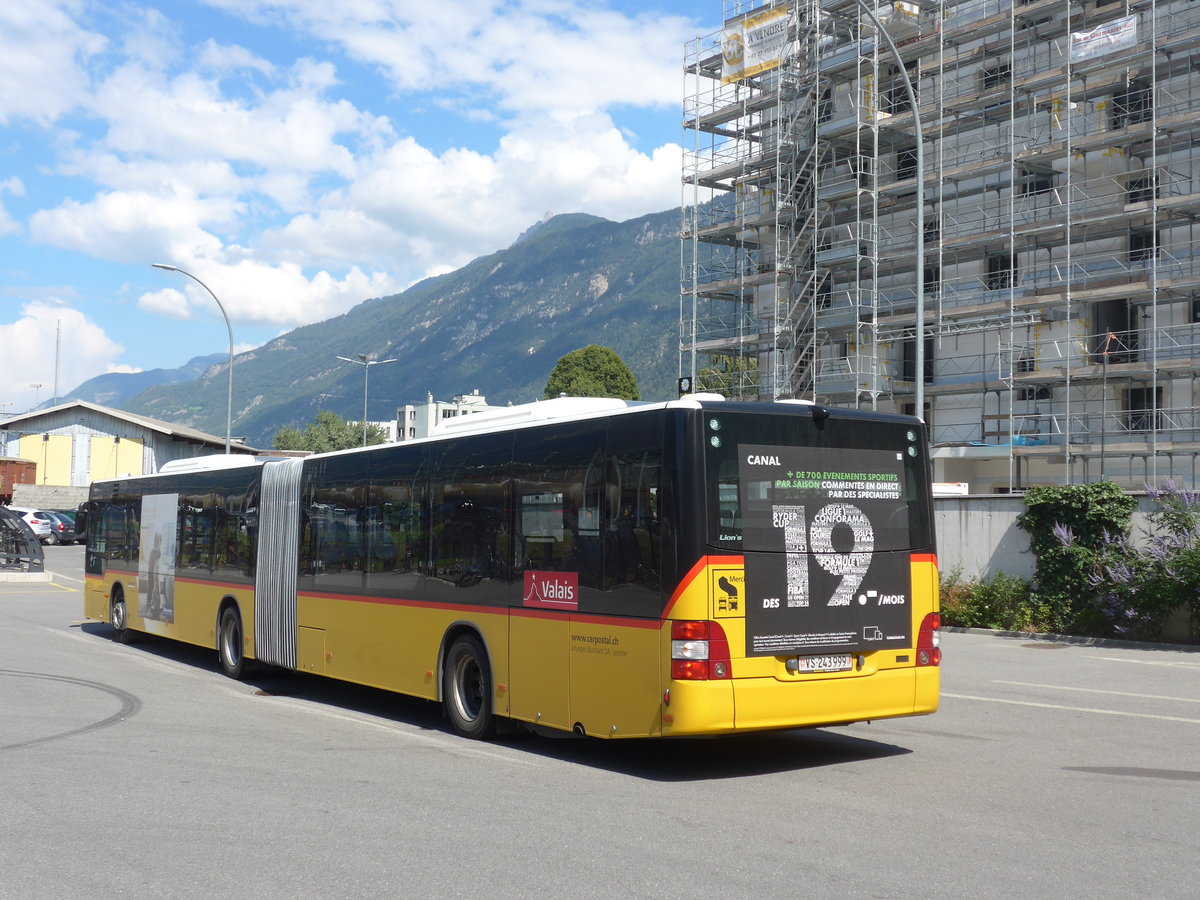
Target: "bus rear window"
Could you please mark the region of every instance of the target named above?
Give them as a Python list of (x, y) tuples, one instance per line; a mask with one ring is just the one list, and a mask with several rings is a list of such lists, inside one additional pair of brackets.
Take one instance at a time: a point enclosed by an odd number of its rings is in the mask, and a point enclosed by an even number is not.
[(705, 413), (704, 423), (707, 459), (707, 497), (710, 545), (735, 551), (782, 550), (781, 539), (804, 542), (806, 552), (843, 552), (851, 546), (878, 552), (925, 549), (932, 543), (929, 517), (927, 460), (920, 425), (886, 420), (828, 418), (819, 424), (799, 409), (795, 414), (771, 415)]

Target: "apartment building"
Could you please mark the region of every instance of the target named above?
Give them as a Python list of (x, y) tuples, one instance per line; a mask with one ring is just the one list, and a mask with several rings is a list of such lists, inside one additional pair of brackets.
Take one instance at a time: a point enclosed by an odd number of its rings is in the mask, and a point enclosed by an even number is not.
[(931, 428), (937, 480), (968, 483), (972, 492), (1013, 491), (1035, 483), (1073, 483), (1109, 478), (1132, 488), (1168, 478), (1196, 484), (1200, 436), (1196, 410), (1200, 325), (1200, 259), (1196, 252), (1200, 190), (1200, 3), (1193, 0), (969, 0), (965, 2), (818, 0), (756, 3), (728, 0), (721, 29), (688, 45), (686, 67), (681, 364), (699, 388), (759, 399), (802, 397), (823, 403), (913, 412), (919, 399)]
[(410, 404), (397, 408), (394, 437), (390, 439), (400, 442), (428, 437), (446, 420), (483, 411), (489, 409), (485, 396), (476, 389), (469, 394), (456, 395), (451, 401), (437, 401), (430, 392), (424, 404)]

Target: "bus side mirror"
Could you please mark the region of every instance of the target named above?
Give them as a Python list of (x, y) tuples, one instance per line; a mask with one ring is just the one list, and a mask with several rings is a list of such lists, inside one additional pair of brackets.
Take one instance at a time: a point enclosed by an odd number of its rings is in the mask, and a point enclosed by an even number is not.
[(87, 507), (87, 503), (80, 505), (76, 512), (76, 534), (82, 535), (87, 533), (87, 518), (88, 514)]

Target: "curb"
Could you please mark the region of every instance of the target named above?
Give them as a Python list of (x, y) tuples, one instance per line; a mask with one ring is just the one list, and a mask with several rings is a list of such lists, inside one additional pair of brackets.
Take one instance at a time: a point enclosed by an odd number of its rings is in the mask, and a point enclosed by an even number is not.
[(44, 583), (52, 581), (53, 576), (51, 572), (0, 572), (0, 583)]
[(1083, 646), (1106, 647), (1117, 649), (1130, 649), (1200, 653), (1200, 645), (1192, 644), (1179, 644), (1126, 640), (1122, 639), (1030, 632), (1020, 632), (953, 626), (942, 626), (941, 632), (968, 634), (1053, 643), (1063, 643)]

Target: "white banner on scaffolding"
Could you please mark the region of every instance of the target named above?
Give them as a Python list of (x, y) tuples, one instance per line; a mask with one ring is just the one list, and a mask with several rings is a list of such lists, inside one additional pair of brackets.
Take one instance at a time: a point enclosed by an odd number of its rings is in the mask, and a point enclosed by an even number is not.
[(761, 73), (780, 65), (786, 48), (788, 27), (786, 6), (781, 6), (745, 18), (722, 34), (722, 83), (726, 84)]
[(1137, 17), (1132, 15), (1111, 21), (1084, 32), (1073, 32), (1070, 36), (1070, 62), (1076, 62), (1093, 58), (1110, 52), (1135, 46), (1137, 42)]

